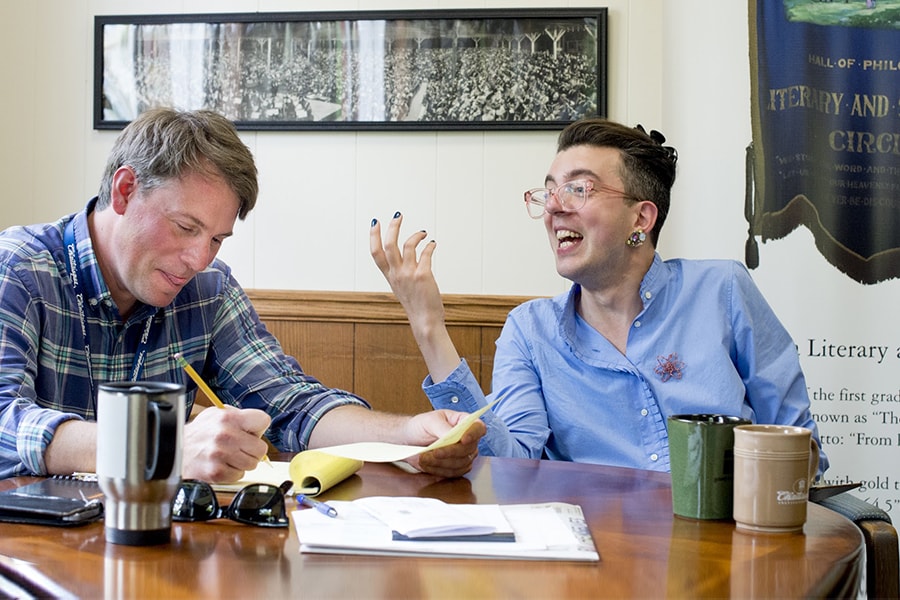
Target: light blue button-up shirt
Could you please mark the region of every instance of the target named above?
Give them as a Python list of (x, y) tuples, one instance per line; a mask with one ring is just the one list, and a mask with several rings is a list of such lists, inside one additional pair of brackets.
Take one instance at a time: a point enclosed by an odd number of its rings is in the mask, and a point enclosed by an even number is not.
[[(577, 284), (560, 297), (532, 300), (512, 310), (497, 342), (490, 398), (486, 398), (464, 360), (447, 379), (435, 385), (428, 377), (422, 386), (435, 408), (473, 411), (495, 398), (502, 398), (484, 418), (489, 429), (480, 446), (481, 454), (574, 461), (662, 471), (670, 470), (666, 419), (669, 415), (704, 413), (739, 415), (758, 423), (790, 424), (810, 428), (818, 442), (818, 430), (811, 416), (807, 389), (795, 344), (740, 262), (720, 260), (661, 260), (657, 254), (639, 289), (644, 308), (631, 324), (625, 356), (574, 312), (580, 288)], [(822, 452), (819, 471), (825, 471), (829, 460)]]

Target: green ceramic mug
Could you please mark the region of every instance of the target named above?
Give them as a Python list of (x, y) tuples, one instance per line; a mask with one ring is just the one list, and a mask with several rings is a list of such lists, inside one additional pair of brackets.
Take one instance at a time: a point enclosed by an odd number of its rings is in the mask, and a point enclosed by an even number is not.
[(716, 414), (683, 414), (667, 417), (672, 487), (673, 511), (676, 516), (697, 519), (732, 519), (734, 464), (734, 428), (739, 425), (750, 424), (749, 420), (739, 417)]

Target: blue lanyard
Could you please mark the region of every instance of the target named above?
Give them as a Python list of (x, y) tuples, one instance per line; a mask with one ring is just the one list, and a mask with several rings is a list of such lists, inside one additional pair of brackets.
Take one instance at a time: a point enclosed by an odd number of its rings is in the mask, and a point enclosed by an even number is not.
[[(64, 241), (67, 259), (66, 263), (79, 314), (89, 383), (91, 390), (91, 402), (94, 403), (94, 389), (89, 332), (86, 319), (83, 285), (86, 280), (86, 276), (80, 265), (74, 231), (74, 217), (67, 225), (64, 232)], [(146, 319), (138, 348), (134, 357), (131, 373), (131, 381), (137, 381), (142, 373), (147, 352), (149, 336), (153, 320), (153, 314)]]

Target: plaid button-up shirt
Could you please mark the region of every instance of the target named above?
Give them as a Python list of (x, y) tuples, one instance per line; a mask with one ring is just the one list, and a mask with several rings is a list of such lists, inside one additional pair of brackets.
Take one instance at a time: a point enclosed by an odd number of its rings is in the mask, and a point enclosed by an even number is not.
[[(363, 400), (345, 391), (328, 388), (304, 372), (294, 358), (285, 355), (279, 343), (266, 329), (227, 265), (217, 260), (187, 284), (171, 304), (162, 308), (140, 305), (124, 323), (101, 275), (88, 231), (87, 215), (93, 208), (93, 199), (85, 210), (50, 224), (11, 228), (0, 234), (0, 478), (25, 473), (45, 474), (44, 452), (59, 424), (70, 419), (95, 420), (96, 391), (102, 382), (130, 380), (135, 356), (147, 319), (152, 319), (141, 379), (184, 383), (188, 392), (188, 414), (197, 388), (172, 357), (180, 351), (226, 405), (264, 410), (273, 418), (267, 437), (279, 451), (304, 451), (316, 422), (330, 409), (345, 404), (369, 405)], [(90, 369), (78, 306), (67, 266), (63, 232), (71, 220), (74, 230), (79, 268), (86, 281), (80, 281), (90, 350)]]

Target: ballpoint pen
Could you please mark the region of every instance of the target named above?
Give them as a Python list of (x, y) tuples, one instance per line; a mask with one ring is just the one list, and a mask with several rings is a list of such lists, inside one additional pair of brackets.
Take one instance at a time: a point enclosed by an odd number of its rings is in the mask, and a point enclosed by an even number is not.
[[(184, 358), (180, 352), (173, 355), (176, 361), (185, 371), (216, 408), (225, 408), (224, 404), (193, 368)], [(271, 466), (271, 463), (267, 455), (263, 455), (261, 460), (267, 463)]]
[(329, 517), (336, 518), (338, 515), (337, 511), (332, 507), (325, 503), (310, 498), (303, 494), (297, 494), (296, 498), (298, 503), (305, 505), (316, 510)]

